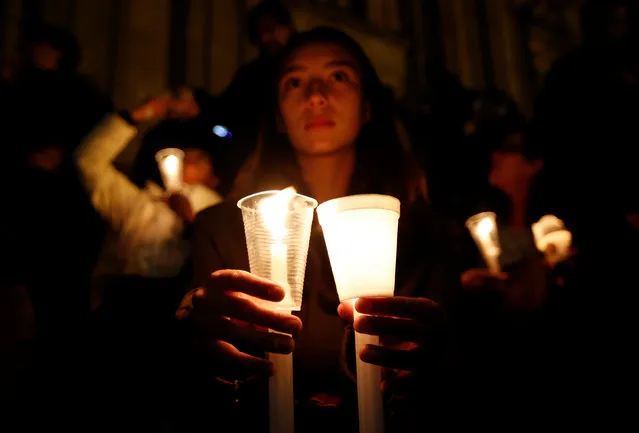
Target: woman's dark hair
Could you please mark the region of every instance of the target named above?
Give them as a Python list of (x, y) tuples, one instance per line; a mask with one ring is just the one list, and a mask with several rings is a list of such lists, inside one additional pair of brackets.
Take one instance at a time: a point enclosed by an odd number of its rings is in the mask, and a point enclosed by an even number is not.
[(249, 11), (247, 19), (247, 24), (249, 36), (249, 39), (252, 45), (257, 45), (258, 41), (258, 37), (259, 23), (262, 18), (269, 17), (273, 18), (277, 23), (283, 26), (292, 27), (293, 23), (292, 17), (288, 7), (278, 0), (264, 0)]
[(398, 122), (393, 114), (394, 106), (392, 95), (381, 82), (370, 60), (356, 41), (341, 31), (330, 27), (319, 27), (311, 30), (293, 35), (281, 54), (277, 79), (271, 86), (270, 100), (272, 105), (266, 110), (257, 150), (239, 173), (233, 194), (238, 196), (265, 188), (281, 189), (291, 184), (301, 184), (301, 173), (296, 161), (294, 152), (286, 134), (280, 131), (274, 113), (279, 113), (278, 92), (278, 82), (290, 56), (299, 49), (311, 44), (322, 43), (338, 45), (354, 57), (361, 76), (362, 98), (369, 108), (370, 118), (361, 128), (356, 144), (357, 160), (350, 193), (375, 193), (392, 195), (404, 202), (411, 202), (420, 195), (425, 195), (425, 180), (422, 172), (415, 160), (410, 157), (410, 146), (398, 131)]

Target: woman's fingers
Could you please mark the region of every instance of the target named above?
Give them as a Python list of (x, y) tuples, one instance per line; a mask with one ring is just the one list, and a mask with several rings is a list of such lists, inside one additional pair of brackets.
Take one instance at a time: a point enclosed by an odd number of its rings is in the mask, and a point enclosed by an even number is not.
[(263, 306), (248, 298), (235, 296), (231, 292), (224, 300), (225, 304), (223, 307), (224, 315), (229, 317), (247, 322), (253, 325), (270, 329), (281, 333), (290, 334), (295, 337), (298, 335), (302, 327), (302, 323), (299, 318), (288, 313), (275, 311)]
[(228, 342), (242, 348), (250, 347), (252, 351), (287, 354), (292, 352), (294, 347), (294, 343), (293, 339), (290, 335), (258, 329), (252, 326), (241, 326), (226, 318), (217, 317), (211, 320), (205, 325), (198, 328), (204, 331), (199, 333), (201, 335), (207, 335), (212, 339)]
[(429, 334), (429, 327), (424, 324), (423, 321), (410, 319), (394, 318), (383, 316), (360, 316), (355, 320), (354, 329), (359, 333), (371, 335), (388, 336), (397, 338), (403, 341), (414, 342), (422, 342)]
[(340, 304), (338, 307), (338, 314), (343, 321), (349, 324), (353, 324), (353, 303), (350, 301), (340, 302)]
[(213, 299), (221, 293), (225, 291), (240, 292), (266, 301), (277, 302), (281, 301), (285, 295), (284, 289), (278, 285), (264, 278), (258, 277), (246, 271), (234, 270), (221, 270), (212, 274), (206, 286), (206, 290), (201, 293), (196, 293), (196, 296), (203, 296), (204, 300)]
[(193, 319), (193, 324), (196, 329), (205, 330), (211, 330), (215, 331), (220, 323), (218, 318), (227, 317), (243, 321), (255, 326), (269, 329), (296, 337), (302, 329), (302, 323), (299, 318), (288, 313), (273, 311), (265, 307), (260, 305), (253, 300), (247, 297), (241, 297), (229, 292), (225, 292), (222, 296), (218, 296), (215, 304), (210, 304), (210, 308), (206, 309), (202, 309), (194, 308)]

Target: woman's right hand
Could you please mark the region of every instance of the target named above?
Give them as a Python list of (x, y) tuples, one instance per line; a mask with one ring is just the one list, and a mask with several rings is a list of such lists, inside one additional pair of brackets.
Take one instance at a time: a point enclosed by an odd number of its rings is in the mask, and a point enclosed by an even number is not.
[(220, 270), (211, 275), (206, 285), (195, 290), (192, 295), (193, 308), (189, 315), (190, 321), (194, 328), (197, 347), (212, 357), (217, 370), (216, 375), (228, 380), (242, 380), (255, 375), (273, 375), (273, 364), (269, 361), (245, 352), (263, 352), (287, 354), (292, 352), (294, 345), (293, 339), (298, 335), (302, 327), (301, 320), (297, 317), (287, 313), (273, 311), (260, 301), (279, 302), (285, 297), (284, 289), (272, 282), (244, 271), (234, 270)]

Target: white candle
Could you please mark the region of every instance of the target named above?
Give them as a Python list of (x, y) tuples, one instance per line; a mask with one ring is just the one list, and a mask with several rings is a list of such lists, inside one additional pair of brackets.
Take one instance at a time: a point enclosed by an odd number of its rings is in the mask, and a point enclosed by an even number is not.
[(270, 433), (294, 433), (294, 402), (293, 369), (293, 358), (292, 354), (283, 354), (269, 353), (268, 358), (273, 364), (275, 372), (273, 376), (269, 379), (269, 429)]
[[(266, 306), (272, 310), (290, 314), (301, 309), (305, 269), (314, 211), (318, 201), (298, 194), (291, 187), (281, 191), (265, 191), (245, 197), (238, 202), (238, 206), (242, 211), (250, 269), (253, 274), (272, 280), (284, 288), (285, 296), (281, 302), (264, 302)], [(269, 427), (271, 433), (294, 433), (293, 358), (291, 354), (286, 355), (269, 353), (267, 358), (274, 364), (275, 372), (269, 383)]]
[(285, 288), (285, 297), (282, 302), (287, 305), (292, 303), (291, 295), (288, 289), (288, 279), (287, 272), (288, 268), (287, 263), (287, 246), (281, 243), (277, 242), (271, 245), (271, 280), (279, 284)]
[[(285, 288), (285, 296), (282, 302), (290, 306), (290, 291), (288, 287), (288, 274), (287, 247), (283, 242), (287, 235), (286, 220), (289, 210), (289, 205), (295, 194), (295, 190), (292, 188), (284, 190), (272, 197), (263, 200), (258, 207), (263, 214), (264, 221), (273, 241), (270, 247), (271, 255), (271, 280)], [(269, 381), (269, 432), (274, 433), (294, 433), (293, 360), (292, 354), (283, 354), (269, 353), (268, 358), (274, 365), (275, 372)]]
[[(331, 200), (320, 205), (317, 210), (319, 219), (323, 232), (338, 293), (341, 301), (355, 302), (356, 298), (370, 296), (394, 296), (398, 225), (400, 210), (400, 201), (393, 197), (380, 195), (356, 195)], [(355, 332), (356, 366), (358, 398), (359, 433), (384, 433), (384, 414), (381, 390), (381, 367), (363, 362), (358, 353), (368, 344), (379, 345), (379, 337), (362, 334)], [(360, 313), (354, 312), (357, 318)]]
[[(381, 368), (378, 366), (364, 362), (359, 355), (362, 349), (369, 345), (380, 345), (379, 336), (363, 334), (355, 331), (355, 343), (356, 369), (358, 401), (359, 429), (360, 433), (384, 433), (384, 415), (381, 389), (380, 388), (382, 379)], [(355, 310), (354, 305), (357, 299), (353, 299), (353, 305), (354, 319), (362, 315)]]

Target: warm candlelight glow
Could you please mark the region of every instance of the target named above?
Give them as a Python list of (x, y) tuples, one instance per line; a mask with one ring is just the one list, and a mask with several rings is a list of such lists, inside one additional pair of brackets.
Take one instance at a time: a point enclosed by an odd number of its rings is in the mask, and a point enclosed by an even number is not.
[[(242, 211), (250, 269), (252, 273), (277, 283), (285, 290), (285, 298), (279, 302), (270, 302), (264, 301), (264, 305), (274, 310), (290, 313), (301, 309), (305, 269), (314, 211), (318, 201), (296, 193), (294, 188), (290, 187), (280, 191), (265, 191), (245, 197), (238, 202), (238, 206)], [(275, 371), (269, 382), (269, 429), (271, 433), (290, 433), (294, 431), (293, 363), (292, 354), (288, 355), (269, 353), (268, 358), (273, 364)]]
[(481, 239), (485, 240), (489, 240), (490, 235), (495, 226), (491, 218), (487, 217), (480, 221), (477, 227), (477, 233)]
[(290, 204), (296, 194), (296, 190), (291, 186), (282, 190), (273, 196), (261, 200), (258, 206), (258, 210), (263, 216), (265, 224), (275, 241), (280, 242), (286, 237), (287, 230), (286, 227), (286, 218), (287, 214), (290, 210)]
[(532, 224), (532, 231), (535, 239), (535, 243), (538, 250), (545, 254), (551, 264), (555, 264), (565, 259), (569, 256), (572, 242), (572, 235), (570, 231), (566, 230), (564, 223), (562, 220), (553, 215), (545, 215), (536, 223)]
[(177, 173), (179, 166), (179, 162), (178, 158), (174, 155), (169, 155), (164, 159), (163, 163), (164, 169), (168, 175), (175, 176)]
[(394, 291), (398, 223), (400, 208), (399, 200), (393, 197), (377, 195), (355, 195), (328, 201), (318, 207), (319, 220), (322, 227), (339, 296), (341, 301), (366, 296), (392, 296)]
[(183, 181), (183, 165), (184, 153), (182, 150), (175, 148), (165, 148), (156, 153), (156, 159), (162, 178), (166, 191), (173, 192), (179, 191), (182, 187)]
[(296, 193), (294, 188), (290, 187), (283, 190), (261, 192), (245, 197), (238, 202), (238, 206), (242, 211), (251, 272), (281, 285), (285, 290), (285, 299), (277, 303), (268, 303), (270, 307), (282, 311), (299, 311), (301, 306), (304, 275), (313, 216), (317, 202), (313, 199)]
[[(398, 225), (400, 213), (400, 201), (394, 197), (381, 195), (354, 195), (328, 201), (319, 206), (317, 212), (322, 228), (340, 301), (353, 301), (359, 297), (372, 296), (394, 296)], [(384, 429), (384, 411), (380, 389), (381, 377), (381, 368), (364, 362), (357, 355), (356, 364), (360, 433), (382, 433)], [(355, 332), (355, 345), (356, 353), (368, 345), (379, 345), (379, 336), (368, 335)], [(354, 311), (355, 316), (360, 314)]]
[(484, 212), (473, 216), (467, 220), (466, 225), (479, 249), (488, 267), (494, 272), (500, 272), (499, 260), (498, 260), (501, 250), (499, 243), (498, 233), (495, 213), (491, 212)]

